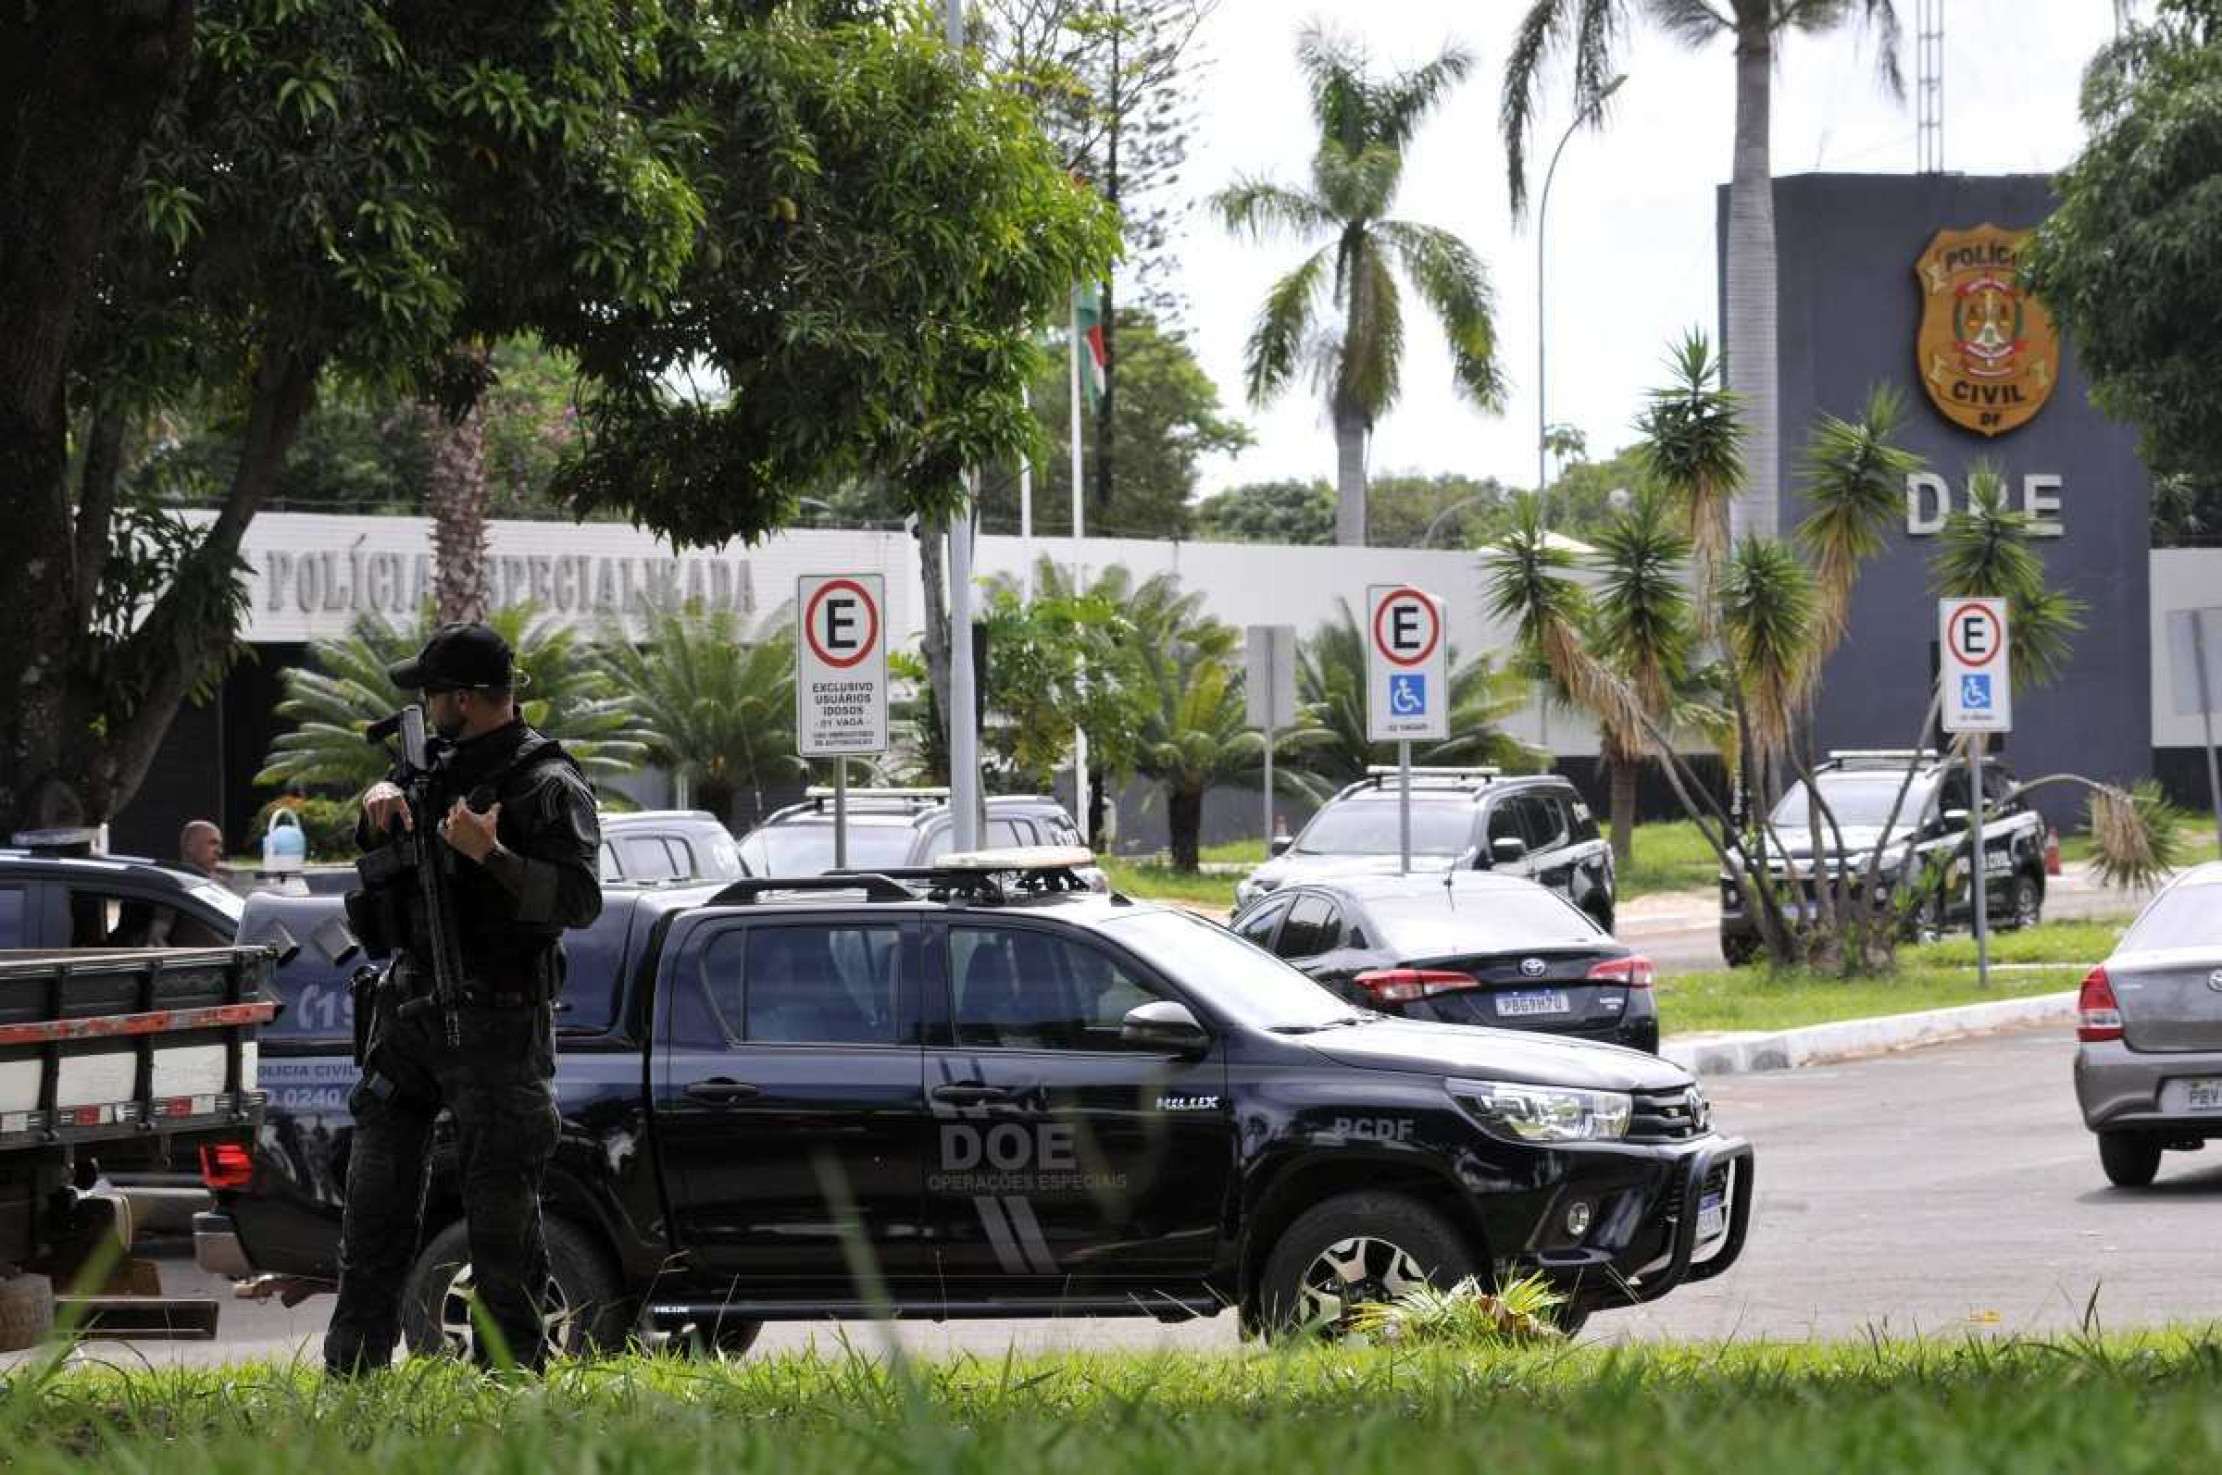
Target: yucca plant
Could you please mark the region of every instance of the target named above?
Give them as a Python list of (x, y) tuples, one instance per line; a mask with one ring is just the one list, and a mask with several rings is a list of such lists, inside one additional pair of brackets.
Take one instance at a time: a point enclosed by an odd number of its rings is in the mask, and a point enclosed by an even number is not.
[(1466, 1349), (1549, 1344), (1566, 1340), (1554, 1317), (1566, 1300), (1541, 1275), (1528, 1275), (1493, 1293), (1471, 1276), (1446, 1289), (1423, 1284), (1386, 1300), (1363, 1303), (1350, 1309), (1341, 1325), (1349, 1332), (1400, 1346), (1430, 1345)]
[[(1625, 682), (1633, 696), (1653, 721), (1670, 732), (1699, 728), (1719, 736), (1727, 715), (1706, 700), (1709, 673), (1697, 670), (1695, 616), (1684, 579), (1693, 547), (1664, 494), (1647, 488), (1592, 538), (1598, 579), (1591, 610), (1591, 642), (1599, 658)], [(1629, 863), (1640, 773), (1651, 746), (1640, 726), (1600, 720), (1600, 745), (1609, 771), (1611, 840), (1616, 861)]]
[(688, 782), (693, 802), (731, 824), (738, 795), (748, 793), (750, 823), (765, 816), (764, 788), (807, 777), (808, 766), (796, 753), (794, 634), (791, 609), (771, 612), (750, 632), (730, 609), (705, 610), (698, 604), (652, 608), (637, 634), (616, 618), (604, 621), (594, 650), (614, 689), (623, 693), (654, 735), (647, 741), (651, 756)]
[[(296, 724), (276, 739), (256, 782), (295, 790), (356, 793), (384, 775), (391, 761), (384, 749), (365, 741), (366, 728), (416, 697), (392, 685), (385, 668), (421, 650), (436, 624), (428, 607), (413, 623), (402, 627), (375, 615), (361, 616), (343, 638), (312, 642), (307, 664), (283, 672), (285, 694), (276, 711)], [(645, 761), (658, 732), (615, 687), (579, 632), (522, 604), (495, 611), (487, 621), (509, 642), (524, 683), (516, 695), (526, 722), (561, 742), (592, 779), (604, 779), (632, 773)], [(605, 792), (603, 801), (621, 806), (623, 797)]]
[(1647, 407), (1638, 419), (1643, 463), (1658, 483), (1669, 489), (1684, 515), (1697, 566), (1701, 630), (1710, 633), (1713, 595), (1730, 550), (1732, 505), (1744, 479), (1744, 429), (1738, 398), (1724, 386), (1722, 365), (1704, 332), (1692, 328), (1668, 355), (1669, 383), (1649, 391)]

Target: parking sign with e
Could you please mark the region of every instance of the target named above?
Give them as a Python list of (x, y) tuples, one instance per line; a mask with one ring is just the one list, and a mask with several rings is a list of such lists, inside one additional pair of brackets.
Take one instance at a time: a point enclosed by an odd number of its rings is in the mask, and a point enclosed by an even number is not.
[(1447, 643), (1443, 602), (1424, 591), (1406, 585), (1387, 584), (1368, 587), (1368, 736), (1373, 741), (1445, 740), (1448, 736)]
[(1943, 727), (1948, 732), (2002, 732), (2012, 729), (2009, 641), (2006, 600), (1987, 598), (1947, 598), (1939, 601)]
[(857, 756), (885, 752), (887, 745), (887, 673), (883, 577), (878, 574), (807, 575), (798, 580), (796, 658), (798, 751), (805, 757)]

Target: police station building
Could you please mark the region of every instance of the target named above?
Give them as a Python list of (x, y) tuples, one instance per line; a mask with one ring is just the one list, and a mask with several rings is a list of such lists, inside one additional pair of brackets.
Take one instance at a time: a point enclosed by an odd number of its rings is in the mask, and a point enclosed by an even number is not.
[[(1819, 414), (1856, 417), (1875, 384), (1899, 385), (1909, 408), (1900, 439), (1927, 463), (1906, 481), (1904, 515), (1856, 585), (1848, 635), (1827, 666), (1815, 731), (1821, 746), (1903, 747), (1915, 742), (1936, 666), (1937, 616), (1931, 561), (1945, 516), (1964, 501), (1971, 472), (1986, 462), (2038, 524), (2050, 579), (2085, 606), (2067, 670), (2049, 687), (2016, 689), (2006, 756), (2024, 776), (2068, 770), (2120, 782), (2158, 773), (2180, 799), (2205, 803), (2199, 720), (2174, 702), (2162, 635), (2171, 611), (2222, 603), (2222, 550), (2150, 550), (2148, 480), (2130, 431), (2096, 412), (2074, 355), (2017, 280), (2019, 243), (2050, 209), (2045, 176), (1805, 175), (1777, 179), (1782, 529), (1797, 524), (1800, 456)], [(247, 533), (253, 660), (241, 664), (211, 707), (184, 710), (140, 796), (115, 822), (116, 848), (167, 854), (183, 819), (219, 817), (236, 849), (267, 793), (251, 783), (276, 732), (281, 670), (367, 612), (405, 624), (430, 590), (430, 526), (420, 518), (264, 514)], [(493, 599), (591, 628), (673, 596), (735, 611), (748, 624), (779, 617), (803, 574), (879, 573), (885, 580), (890, 648), (916, 647), (921, 611), (915, 540), (902, 532), (796, 531), (759, 545), (680, 554), (623, 524), (500, 523), (491, 526)], [(1292, 624), (1304, 636), (1377, 583), (1412, 583), (1444, 597), (1453, 652), (1507, 649), (1510, 633), (1485, 618), (1486, 558), (1476, 553), (1087, 539), (1076, 559), (1087, 573), (1122, 564), (1138, 579), (1171, 572), (1229, 624)], [(1533, 706), (1507, 726), (1549, 751), (1602, 802), (1588, 724)], [(1255, 833), (1257, 796), (1229, 789), (1207, 807), (1207, 835)], [(1017, 537), (983, 537), (977, 564), (983, 574), (1020, 578), (1030, 551)], [(1162, 827), (1135, 796), (1121, 807), (1129, 837)], [(2072, 822), (2081, 800), (2057, 790), (2043, 800), (2056, 823)], [(1069, 542), (1044, 540), (1031, 550), (1074, 563)], [(657, 774), (631, 787), (649, 803), (666, 795)]]

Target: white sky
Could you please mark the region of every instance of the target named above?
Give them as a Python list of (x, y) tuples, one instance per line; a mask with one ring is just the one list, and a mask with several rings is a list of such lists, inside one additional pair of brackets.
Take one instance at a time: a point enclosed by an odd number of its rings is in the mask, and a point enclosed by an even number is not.
[[(1408, 161), (1397, 214), (1458, 231), (1489, 266), (1511, 396), (1501, 416), (1485, 416), (1451, 394), (1443, 339), (1407, 294), (1404, 395), (1374, 436), (1373, 470), (1460, 471), (1532, 486), (1535, 474), (1536, 243), (1531, 221), (1511, 227), (1495, 113), (1504, 53), (1523, 0), (1224, 0), (1205, 29), (1199, 120), (1184, 183), (1202, 196), (1246, 173), (1305, 183), (1314, 135), (1292, 45), (1300, 26), (1314, 17), (1362, 37), (1380, 67), (1411, 66), (1454, 38), (1475, 53), (1475, 72), (1421, 131)], [(1694, 54), (1639, 22), (1621, 58), (1627, 75), (1605, 132), (1577, 134), (1560, 165), (1549, 214), (1550, 421), (1577, 424), (1599, 457), (1634, 438), (1629, 425), (1669, 340), (1694, 323), (1716, 334), (1715, 188), (1729, 177), (1733, 113), (1733, 59), (1725, 42)], [(2083, 63), (2113, 31), (2113, 0), (1949, 0), (1945, 44), (1945, 166), (1963, 173), (2052, 171), (2069, 161), (2082, 137), (2075, 104)], [(1199, 204), (1179, 243), (1194, 347), (1228, 405), (1249, 420), (1259, 444), (1204, 466), (1202, 494), (1242, 481), (1333, 476), (1333, 439), (1320, 403), (1301, 382), (1262, 413), (1243, 404), (1241, 351), (1266, 286), (1305, 254), (1295, 241), (1252, 247), (1228, 236)], [(1871, 43), (1860, 30), (1788, 41), (1774, 91), (1773, 156), (1775, 172), (1912, 172), (1916, 161), (1912, 0), (1899, 0), (1909, 96), (1898, 105), (1876, 84)], [(1552, 88), (1531, 154), (1539, 172), (1570, 116), (1563, 78)]]

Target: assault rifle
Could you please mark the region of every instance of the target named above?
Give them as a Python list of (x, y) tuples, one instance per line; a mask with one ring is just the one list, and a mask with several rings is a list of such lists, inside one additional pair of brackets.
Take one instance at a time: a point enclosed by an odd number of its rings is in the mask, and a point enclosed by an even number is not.
[(411, 705), (371, 726), (365, 737), (377, 744), (398, 733), (401, 739), (397, 778), (416, 828), (405, 831), (397, 820), (389, 822), (389, 843), (357, 863), (366, 886), (374, 892), (400, 882), (403, 871), (412, 872), (419, 915), (428, 938), (434, 987), (430, 997), (405, 1001), (397, 1012), (402, 1018), (436, 1007), (441, 1013), (446, 1044), (453, 1050), (461, 1045), (460, 1009), (464, 972), (451, 893), (448, 848), (438, 835), (439, 814), (432, 812), (434, 769), (421, 706)]

